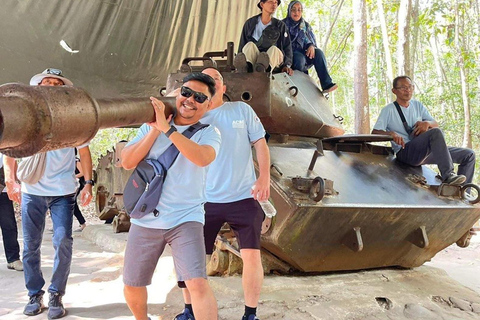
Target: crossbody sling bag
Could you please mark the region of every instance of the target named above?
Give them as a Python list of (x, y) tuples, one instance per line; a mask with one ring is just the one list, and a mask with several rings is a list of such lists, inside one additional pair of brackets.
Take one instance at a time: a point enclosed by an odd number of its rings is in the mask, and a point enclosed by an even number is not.
[(17, 177), (20, 181), (31, 185), (37, 183), (41, 179), (44, 174), (46, 166), (46, 152), (40, 152), (26, 159), (21, 161), (18, 165), (17, 170)]
[[(167, 172), (177, 158), (179, 151), (173, 143), (160, 155), (159, 159), (150, 159), (142, 160), (133, 171), (126, 184), (123, 197), (125, 209), (128, 215), (132, 218), (138, 219), (153, 211), (154, 216), (158, 216), (159, 212), (156, 208), (159, 202)], [(189, 139), (198, 131), (210, 125), (198, 122), (192, 125), (183, 132), (183, 135)]]
[(413, 128), (409, 127), (407, 123), (404, 115), (402, 111), (400, 106), (397, 101), (395, 101), (393, 102), (397, 110), (402, 122), (405, 129), (410, 140), (411, 140), (415, 137), (413, 134)]

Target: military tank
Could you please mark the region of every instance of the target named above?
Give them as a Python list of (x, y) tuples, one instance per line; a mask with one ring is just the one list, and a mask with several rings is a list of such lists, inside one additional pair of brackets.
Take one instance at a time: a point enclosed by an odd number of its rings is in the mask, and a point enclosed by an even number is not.
[[(187, 74), (211, 65), (222, 72), (227, 89), (224, 100), (243, 101), (251, 105), (261, 120), (270, 136), (268, 143), (271, 155), (271, 202), (278, 212), (275, 217), (265, 219), (262, 232), (262, 255), (265, 272), (325, 272), (397, 266), (409, 268), (419, 266), (433, 257), (439, 251), (456, 242), (463, 246), (468, 245), (469, 230), (480, 217), (479, 187), (471, 184), (461, 187), (443, 185), (434, 171), (427, 167), (412, 167), (397, 162), (389, 145), (390, 137), (378, 135), (344, 135), (341, 116), (333, 114), (327, 98), (308, 75), (296, 71), (292, 77), (285, 73), (241, 72), (234, 64), (233, 44), (229, 43), (223, 52), (208, 52), (201, 57), (191, 57), (184, 59), (179, 70), (169, 75), (166, 86), (160, 91), (165, 95), (173, 91), (181, 85), (181, 79)], [(126, 177), (118, 164), (122, 142), (116, 149), (100, 160), (101, 165), (97, 169), (98, 188), (97, 195), (98, 209), (103, 217), (120, 216), (114, 229), (124, 225), (126, 219), (122, 212), (121, 190)], [(226, 224), (217, 237), (216, 248), (208, 265), (209, 275), (241, 272), (241, 259), (235, 237)]]
[[(276, 216), (265, 219), (262, 233), (262, 256), (265, 272), (323, 272), (377, 268), (395, 266), (409, 268), (419, 266), (430, 259), (438, 252), (455, 242), (463, 246), (468, 245), (469, 230), (480, 218), (479, 187), (473, 184), (460, 187), (443, 185), (434, 171), (425, 166), (412, 167), (397, 162), (388, 143), (391, 137), (378, 135), (344, 135), (340, 117), (331, 111), (327, 98), (308, 75), (298, 72), (291, 76), (284, 73), (254, 72), (241, 72), (234, 62), (233, 43), (228, 43), (226, 51), (208, 52), (203, 57), (191, 57), (184, 59), (179, 70), (169, 75), (166, 86), (160, 91), (166, 96), (181, 85), (181, 80), (187, 73), (200, 70), (207, 66), (216, 67), (222, 72), (227, 89), (224, 100), (240, 100), (249, 103), (257, 113), (270, 136), (268, 143), (271, 155), (271, 201), (277, 212)], [(97, 114), (89, 134), (84, 134), (84, 139), (63, 141), (60, 125), (55, 133), (42, 129), (35, 137), (42, 142), (43, 148), (21, 148), (17, 140), (26, 138), (11, 136), (11, 108), (6, 106), (13, 98), (18, 99), (18, 87), (10, 86), (0, 88), (2, 120), (0, 149), (15, 156), (16, 150), (44, 150), (83, 143), (100, 128), (133, 125), (148, 121), (154, 116), (147, 99), (96, 100), (80, 89), (60, 88), (45, 89), (29, 87), (22, 101), (31, 99), (33, 90), (43, 104), (72, 104), (78, 100), (86, 101), (77, 116)], [(101, 219), (115, 218), (114, 230), (128, 229), (128, 220), (123, 210), (122, 191), (129, 173), (121, 168), (119, 155), (124, 142), (120, 142), (116, 149), (100, 159), (96, 174), (96, 208)], [(209, 274), (230, 274), (240, 271), (239, 251), (234, 237), (226, 225), (217, 237), (215, 250), (209, 263)], [(64, 125), (74, 120), (64, 118)]]

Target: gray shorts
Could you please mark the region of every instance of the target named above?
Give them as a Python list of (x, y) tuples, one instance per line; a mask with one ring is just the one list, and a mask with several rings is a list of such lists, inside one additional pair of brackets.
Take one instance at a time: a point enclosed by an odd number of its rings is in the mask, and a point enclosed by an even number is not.
[(151, 284), (152, 279), (157, 263), (167, 244), (171, 246), (172, 250), (172, 254), (178, 281), (187, 281), (196, 278), (207, 278), (206, 271), (203, 225), (198, 222), (187, 222), (170, 229), (154, 229), (141, 227), (134, 224), (131, 225), (128, 237), (124, 260), (123, 280), (125, 285), (136, 287), (142, 287)]

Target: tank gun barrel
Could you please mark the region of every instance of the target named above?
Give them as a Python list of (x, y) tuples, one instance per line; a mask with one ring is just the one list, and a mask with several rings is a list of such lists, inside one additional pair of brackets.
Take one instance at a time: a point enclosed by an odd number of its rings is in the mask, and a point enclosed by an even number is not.
[[(23, 157), (46, 151), (85, 144), (93, 138), (99, 129), (137, 125), (154, 120), (154, 110), (148, 98), (132, 98), (94, 99), (82, 88), (68, 87), (29, 86), (21, 84), (5, 84), (0, 87), (0, 152), (12, 157)], [(160, 97), (166, 106), (165, 112), (166, 116), (173, 114), (175, 107), (175, 98)]]

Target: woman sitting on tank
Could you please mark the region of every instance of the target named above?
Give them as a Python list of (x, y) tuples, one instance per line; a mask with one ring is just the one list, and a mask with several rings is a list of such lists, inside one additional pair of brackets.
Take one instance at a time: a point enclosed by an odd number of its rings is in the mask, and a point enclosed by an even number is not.
[(293, 51), (293, 61), (292, 68), (307, 73), (309, 68), (313, 65), (316, 71), (324, 93), (331, 92), (338, 88), (337, 84), (333, 83), (328, 71), (325, 56), (322, 50), (316, 47), (316, 40), (311, 27), (302, 17), (303, 11), (303, 4), (299, 1), (291, 1), (288, 7), (287, 17), (282, 20), (288, 27)]

